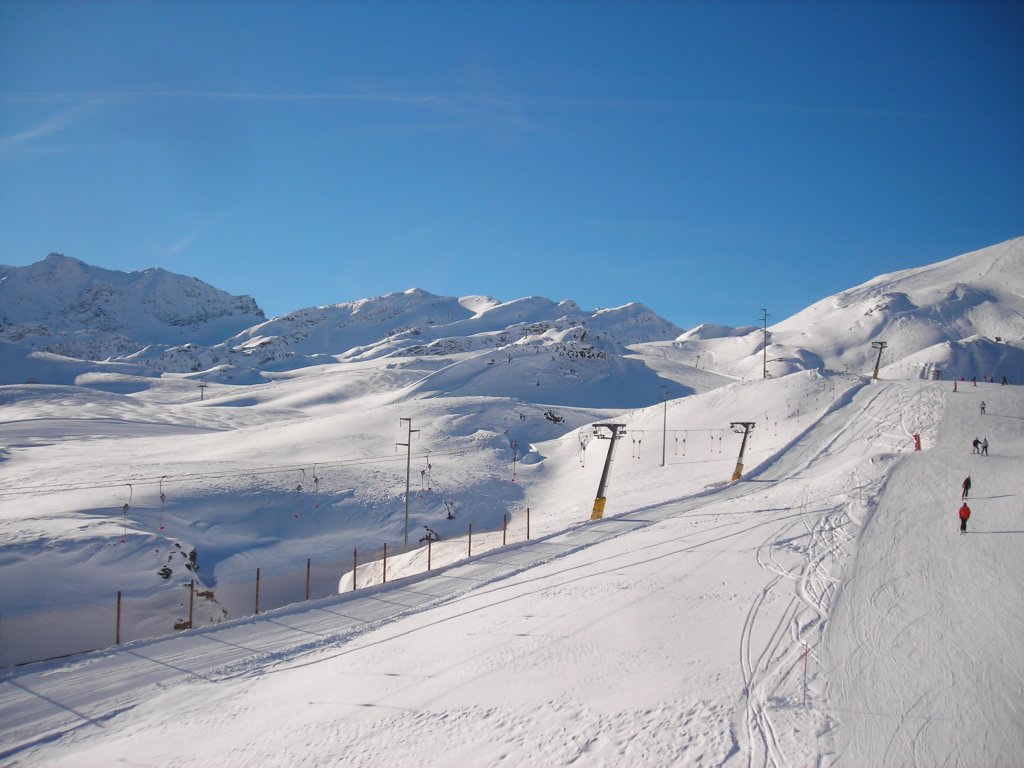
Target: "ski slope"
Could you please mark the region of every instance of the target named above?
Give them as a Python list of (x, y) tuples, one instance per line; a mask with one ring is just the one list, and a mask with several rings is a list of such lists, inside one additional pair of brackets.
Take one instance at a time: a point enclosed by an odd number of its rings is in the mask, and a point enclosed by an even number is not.
[[(845, 727), (838, 732), (844, 764), (1015, 766), (1024, 757), (1024, 600), (1024, 566), (1020, 555), (1024, 539), (1024, 509), (1021, 494), (1021, 450), (1024, 443), (1024, 400), (1016, 387), (989, 386), (950, 391), (934, 449), (901, 460), (887, 479), (882, 503), (858, 540), (856, 557), (827, 630), (828, 696)], [(969, 474), (972, 479), (968, 535), (959, 536), (960, 483)], [(988, 437), (989, 456), (972, 455), (971, 440)], [(987, 415), (979, 416), (979, 401), (987, 401)]]
[[(7, 670), (0, 680), (0, 759), (11, 765), (387, 765), (832, 765), (1013, 765), (1024, 752), (1024, 655), (1020, 650), (1024, 572), (1016, 549), (1024, 534), (1019, 482), (1024, 455), (1024, 396), (1017, 387), (981, 386), (954, 393), (945, 382), (870, 382), (849, 377), (831, 389), (829, 402), (782, 427), (778, 445), (749, 458), (743, 481), (710, 483), (672, 499), (613, 507), (604, 521), (584, 522), (394, 582), (212, 627), (78, 657)], [(617, 496), (641, 500), (651, 477), (619, 458)], [(974, 485), (969, 535), (957, 532), (960, 482), (970, 472)], [(990, 457), (969, 453), (974, 435), (990, 439)], [(926, 450), (914, 454), (910, 435), (920, 431)], [(670, 462), (665, 472), (700, 469)], [(984, 397), (989, 415), (977, 414)]]

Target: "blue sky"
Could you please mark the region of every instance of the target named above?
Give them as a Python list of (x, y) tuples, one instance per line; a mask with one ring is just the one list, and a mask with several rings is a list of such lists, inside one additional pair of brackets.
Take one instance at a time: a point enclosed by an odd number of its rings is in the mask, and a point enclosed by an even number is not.
[(417, 287), (445, 295), (487, 294), (505, 300), (531, 295), (573, 299), (589, 310), (638, 300), (684, 328), (703, 322), (758, 324), (762, 306), (776, 322), (818, 299), (885, 272), (926, 264), (1024, 234), (1024, 3), (1018, 2), (339, 2), (4, 2), (0, 3), (0, 263), (24, 266), (55, 250), (105, 268), (131, 270), (161, 266), (255, 298), (269, 315)]

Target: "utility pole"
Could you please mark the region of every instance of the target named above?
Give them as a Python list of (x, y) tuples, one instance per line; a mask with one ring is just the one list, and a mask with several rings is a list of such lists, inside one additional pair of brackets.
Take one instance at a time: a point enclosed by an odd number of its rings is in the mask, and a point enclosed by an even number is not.
[(666, 451), (667, 429), (667, 402), (668, 398), (667, 387), (666, 385), (661, 385), (663, 393), (663, 401), (664, 405), (663, 410), (663, 445), (661, 465), (664, 468), (666, 461)]
[[(605, 423), (603, 424), (594, 424), (595, 434), (599, 439), (610, 439), (610, 443), (593, 508), (591, 520), (602, 519), (606, 500), (604, 495), (608, 480), (613, 459), (614, 450), (618, 439), (622, 434), (626, 425)], [(610, 437), (606, 437), (598, 431), (603, 427), (609, 429), (611, 433)]]
[(764, 307), (762, 310), (763, 334), (764, 343), (763, 346), (763, 378), (767, 379), (767, 353), (768, 343), (767, 320), (769, 314)]
[(742, 431), (743, 435), (736, 467), (732, 476), (732, 481), (737, 481), (742, 477), (744, 456), (745, 450), (750, 433), (755, 426), (755, 422), (734, 422), (729, 425), (737, 434)]
[(872, 341), (871, 343), (872, 347), (878, 350), (878, 354), (874, 368), (872, 379), (877, 381), (879, 373), (880, 362), (883, 350), (887, 347), (887, 342), (881, 341)]
[(408, 548), (409, 503), (410, 495), (411, 450), (411, 437), (413, 433), (419, 433), (421, 430), (413, 430), (411, 426), (412, 421), (411, 418), (400, 418), (400, 422), (408, 422), (408, 429), (407, 442), (403, 443), (396, 443), (396, 446), (403, 446), (407, 448), (407, 465), (404, 521), (403, 552), (407, 552)]
[(201, 396), (201, 403), (204, 399), (204, 394), (205, 390), (209, 385), (205, 383), (202, 383), (197, 385), (200, 390)]

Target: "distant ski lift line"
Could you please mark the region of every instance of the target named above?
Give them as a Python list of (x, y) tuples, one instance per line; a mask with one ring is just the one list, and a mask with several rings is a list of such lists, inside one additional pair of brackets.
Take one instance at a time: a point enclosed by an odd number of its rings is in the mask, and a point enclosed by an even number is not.
[[(165, 474), (130, 478), (130, 483), (136, 485), (160, 485), (165, 480), (172, 483), (193, 480), (206, 480), (246, 475), (250, 476), (279, 474), (304, 469), (304, 465), (291, 464), (266, 466), (254, 469), (243, 468), (207, 473), (188, 473), (180, 475)], [(62, 486), (42, 485), (30, 485), (9, 487), (0, 492), (0, 498), (20, 495), (26, 493), (48, 494), (82, 490), (97, 490), (120, 487), (129, 484), (129, 480), (120, 479), (96, 484), (80, 483), (67, 484)], [(315, 462), (318, 467), (332, 466), (336, 467), (355, 466), (376, 462), (380, 463), (400, 461), (404, 461), (406, 457), (396, 457), (392, 455), (384, 455), (329, 462)], [(456, 456), (467, 455), (474, 452), (466, 449), (449, 451), (430, 451), (435, 456)], [(427, 454), (412, 454), (415, 459)]]
[[(245, 475), (252, 476), (271, 475), (305, 469), (305, 465), (289, 464), (287, 465), (272, 465), (251, 469), (244, 468), (204, 473), (187, 473), (180, 475), (164, 474), (129, 478), (132, 484), (143, 486), (148, 485), (160, 485), (162, 495), (162, 482), (166, 480), (173, 483), (194, 480), (207, 480)], [(128, 484), (129, 479), (119, 479), (100, 483), (73, 483), (59, 486), (47, 485), (33, 485), (11, 486), (0, 491), (0, 499), (27, 493), (50, 494), (84, 490), (96, 490), (119, 487)], [(357, 466), (369, 463), (386, 463), (404, 460), (404, 457), (387, 454), (327, 462), (319, 461), (314, 463), (314, 467), (334, 467)], [(467, 455), (473, 451), (465, 449), (448, 451), (425, 450), (421, 453), (413, 453), (412, 458), (427, 458), (431, 452), (436, 456), (458, 456)], [(704, 429), (674, 430), (670, 431), (719, 433), (719, 441), (724, 431), (720, 428), (706, 428)], [(559, 442), (575, 438), (567, 436), (559, 439)], [(661, 432), (660, 428), (647, 431)], [(314, 483), (318, 485), (319, 478), (315, 478)], [(711, 434), (712, 441), (715, 434)]]

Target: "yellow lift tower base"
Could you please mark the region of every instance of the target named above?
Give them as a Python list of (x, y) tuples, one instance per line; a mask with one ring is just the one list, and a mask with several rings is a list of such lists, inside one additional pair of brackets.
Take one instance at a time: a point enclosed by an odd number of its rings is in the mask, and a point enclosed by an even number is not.
[(590, 520), (595, 520), (602, 519), (606, 501), (606, 497), (600, 497), (595, 500), (591, 517)]

